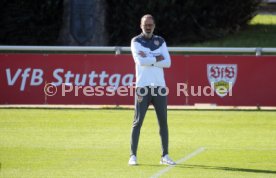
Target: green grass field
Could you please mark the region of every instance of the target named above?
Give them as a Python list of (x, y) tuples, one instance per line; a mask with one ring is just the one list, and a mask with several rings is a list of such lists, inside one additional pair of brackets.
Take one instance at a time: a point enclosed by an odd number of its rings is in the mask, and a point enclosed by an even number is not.
[(255, 16), (249, 23), (248, 27), (243, 29), (236, 33), (227, 35), (227, 36), (220, 39), (207, 41), (208, 42), (189, 44), (185, 44), (185, 46), (198, 47), (276, 47), (276, 34), (276, 15), (264, 15), (260, 14), (260, 15)]
[[(127, 165), (129, 157), (129, 142), (133, 111), (129, 110), (57, 109), (0, 109), (0, 178), (13, 178), (18, 177), (31, 178), (88, 177), (112, 177), (133, 178), (138, 177), (145, 178), (154, 176), (168, 167), (159, 164), (161, 152), (157, 121), (153, 110), (148, 111), (142, 128), (138, 153), (139, 166), (131, 167)], [(188, 110), (184, 111), (169, 110), (170, 155), (175, 161), (183, 159), (199, 148), (206, 149), (191, 158), (171, 168), (159, 177), (212, 178), (247, 177), (253, 178), (276, 177), (276, 111), (204, 111)]]

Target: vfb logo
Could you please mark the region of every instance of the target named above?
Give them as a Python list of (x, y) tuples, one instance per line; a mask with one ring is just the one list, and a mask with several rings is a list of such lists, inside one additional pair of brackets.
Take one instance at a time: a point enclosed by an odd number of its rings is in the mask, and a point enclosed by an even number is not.
[(238, 69), (237, 68), (237, 64), (208, 64), (207, 67), (207, 72), (208, 80), (212, 88), (216, 93), (218, 96), (223, 97), (227, 95), (232, 89), (235, 83), (237, 77), (237, 73)]

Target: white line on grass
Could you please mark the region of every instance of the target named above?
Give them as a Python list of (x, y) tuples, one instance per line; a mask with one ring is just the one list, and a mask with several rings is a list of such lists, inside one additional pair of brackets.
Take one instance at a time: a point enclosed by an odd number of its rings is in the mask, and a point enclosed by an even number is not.
[(162, 175), (167, 172), (178, 164), (182, 163), (188, 160), (204, 151), (206, 149), (203, 147), (201, 147), (199, 148), (193, 152), (188, 155), (184, 157), (179, 160), (176, 161), (176, 165), (171, 165), (167, 167), (166, 168), (161, 170), (152, 176), (150, 177), (153, 178), (157, 178), (161, 176)]

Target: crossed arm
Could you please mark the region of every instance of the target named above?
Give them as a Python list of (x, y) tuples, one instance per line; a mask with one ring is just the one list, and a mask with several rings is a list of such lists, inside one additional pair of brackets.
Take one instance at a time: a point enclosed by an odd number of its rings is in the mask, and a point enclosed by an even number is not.
[(160, 50), (161, 50), (161, 54), (160, 54), (156, 56), (150, 55), (143, 51), (139, 50), (139, 44), (132, 42), (131, 44), (131, 48), (132, 54), (136, 64), (143, 66), (150, 66), (164, 68), (169, 68), (171, 64), (171, 61), (166, 44), (167, 43), (163, 43)]

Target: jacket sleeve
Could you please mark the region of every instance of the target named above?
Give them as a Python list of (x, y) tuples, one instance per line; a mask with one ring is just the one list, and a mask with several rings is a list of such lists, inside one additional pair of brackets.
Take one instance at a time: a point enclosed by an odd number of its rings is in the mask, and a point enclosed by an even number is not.
[(164, 60), (156, 62), (154, 65), (156, 67), (165, 68), (169, 68), (171, 65), (171, 60), (168, 50), (166, 43), (164, 42), (161, 47), (161, 55), (163, 55), (164, 59)]
[(133, 58), (136, 64), (143, 66), (153, 66), (156, 62), (156, 58), (152, 56), (148, 55), (146, 57), (142, 57), (138, 54), (140, 50), (139, 47), (140, 49), (140, 44), (136, 42), (133, 39), (131, 42), (131, 50)]

